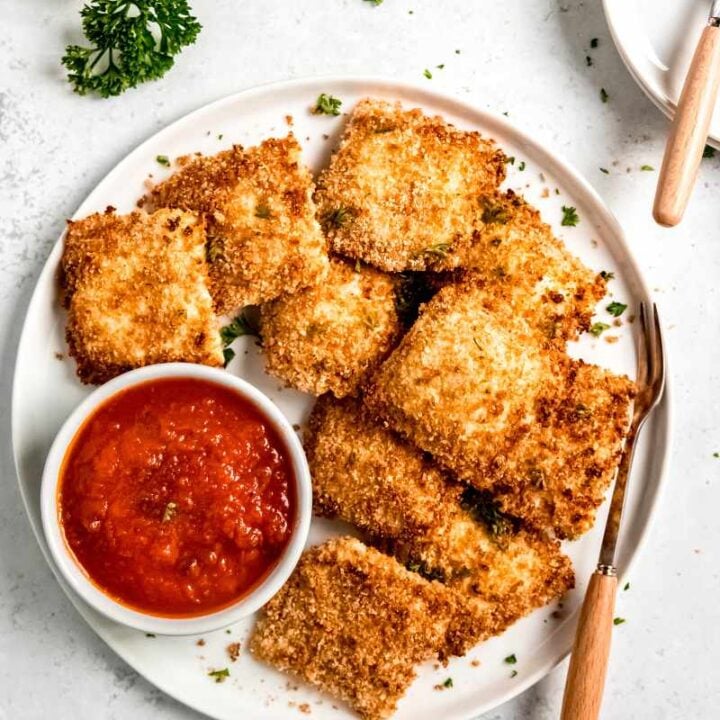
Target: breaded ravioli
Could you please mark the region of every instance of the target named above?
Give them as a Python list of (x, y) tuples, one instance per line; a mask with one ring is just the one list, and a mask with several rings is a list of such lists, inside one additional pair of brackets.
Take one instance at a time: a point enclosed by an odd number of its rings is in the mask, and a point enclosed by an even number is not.
[(339, 149), (333, 156), (329, 166), (319, 177), (315, 195), (320, 219), (332, 249), (337, 253), (367, 262), (385, 271), (423, 270), (432, 268), (434, 261), (445, 256), (455, 244), (472, 235), (479, 209), (479, 198), (495, 191), (505, 176), (505, 157), (492, 141), (484, 138), (477, 132), (459, 130), (438, 117), (429, 117), (417, 109), (406, 111), (397, 103), (366, 99), (357, 104), (351, 116)]
[(287, 295), (263, 306), (261, 312), (261, 330), (267, 371), (283, 380), (292, 387), (317, 395), (329, 391), (338, 397), (353, 393), (367, 376), (387, 355), (398, 339), (401, 330), (396, 303), (396, 288), (398, 281), (365, 265), (356, 267), (338, 259), (331, 259), (328, 275), (322, 282)]
[(313, 482), (314, 509), (318, 514), (351, 522), (390, 550), (410, 568), (435, 578), (462, 594), (467, 610), (452, 639), (461, 652), (563, 594), (574, 585), (571, 561), (561, 552), (558, 542), (520, 527), (518, 522), (500, 513), (490, 497), (452, 481), (425, 454), (371, 418), (359, 399), (349, 398), (339, 401), (326, 395), (318, 400), (311, 415), (305, 444)]
[(110, 209), (106, 212), (68, 223), (61, 265), (65, 304), (68, 310), (66, 333), (70, 354), (76, 359), (79, 378), (86, 383), (102, 383), (127, 370), (155, 363), (180, 361), (222, 366), (223, 358), (218, 322), (213, 310), (205, 254), (206, 235), (203, 221), (194, 214), (177, 210), (160, 210), (151, 215), (137, 212), (122, 216)]
[(482, 490), (491, 491), (503, 510), (541, 528), (554, 530), (560, 537), (574, 537), (588, 530), (616, 468), (629, 418), (629, 405), (634, 393), (634, 384), (627, 378), (568, 357), (561, 348), (541, 342), (536, 331), (507, 305), (488, 312), (483, 289), (468, 281), (445, 287), (430, 301), (403, 341), (377, 372), (365, 401), (377, 417), (432, 455), (459, 478)]
[(230, 313), (244, 306), (270, 301), (280, 295), (317, 282), (325, 273), (327, 266), (325, 242), (315, 216), (311, 175), (301, 161), (301, 148), (293, 135), (280, 139), (268, 139), (256, 147), (245, 149), (239, 145), (210, 157), (196, 157), (152, 191), (149, 201), (153, 207), (177, 207), (203, 213), (207, 216), (209, 241), (207, 249), (213, 297), (219, 314)]
[(550, 226), (543, 222), (538, 211), (511, 190), (482, 198), (483, 212), (472, 237), (465, 243), (459, 243), (454, 251), (436, 265), (447, 269), (458, 267), (467, 269), (484, 285), (488, 306), (508, 303), (545, 337), (562, 343), (589, 329), (595, 306), (606, 293), (606, 282), (599, 274), (588, 268), (555, 237)]
[(415, 677), (415, 665), (443, 653), (447, 629), (454, 610), (450, 593), (441, 584), (429, 582), (402, 567), (396, 560), (364, 545), (353, 537), (335, 538), (306, 551), (289, 580), (265, 607), (250, 640), (250, 651), (258, 658), (283, 671), (288, 671), (346, 702), (365, 719), (374, 720), (390, 717), (397, 703)]

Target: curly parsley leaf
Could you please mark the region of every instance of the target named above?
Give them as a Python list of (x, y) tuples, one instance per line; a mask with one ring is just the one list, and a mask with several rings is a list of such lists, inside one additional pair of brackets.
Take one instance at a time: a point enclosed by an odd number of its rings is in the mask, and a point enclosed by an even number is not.
[(606, 330), (610, 329), (610, 325), (600, 322), (595, 322), (591, 327), (589, 331), (593, 336), (598, 337)]
[(208, 672), (208, 676), (214, 679), (215, 683), (221, 683), (225, 681), (230, 675), (229, 668), (222, 668), (224, 669), (213, 670)]
[(186, 46), (194, 43), (202, 27), (191, 13), (187, 0), (90, 0), (81, 11), (83, 32), (90, 46), (68, 45), (61, 62), (68, 69), (68, 79), (76, 92), (82, 95), (93, 92), (105, 97), (115, 96), (144, 82), (162, 77), (174, 65), (174, 57)]
[(335, 116), (340, 115), (340, 108), (342, 104), (342, 101), (334, 96), (323, 93), (318, 96), (315, 106), (312, 111), (315, 114), (323, 114)]
[(223, 345), (226, 349), (236, 338), (243, 336), (248, 335), (259, 337), (260, 333), (257, 318), (253, 317), (248, 308), (245, 308), (232, 322), (220, 329), (220, 334)]
[(561, 226), (577, 226), (580, 220), (575, 207), (562, 206), (563, 217), (561, 221)]
[(615, 301), (609, 304), (606, 309), (609, 314), (615, 317), (620, 317), (627, 308), (627, 304), (622, 303)]

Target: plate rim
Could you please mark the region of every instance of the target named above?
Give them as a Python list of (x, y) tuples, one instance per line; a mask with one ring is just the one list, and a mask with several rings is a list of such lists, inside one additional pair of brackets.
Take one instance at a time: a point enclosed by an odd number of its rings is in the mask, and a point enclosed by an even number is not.
[[(622, 41), (624, 34), (619, 21), (623, 8), (627, 8), (627, 0), (603, 0), (603, 10), (613, 43), (619, 55), (631, 77), (647, 97), (662, 113), (668, 120), (673, 121), (677, 105), (675, 101), (665, 92), (644, 72), (637, 61), (636, 56), (629, 51), (627, 44)], [(714, 129), (712, 121), (708, 133), (707, 143), (716, 149), (720, 149), (720, 119)]]
[[(571, 179), (592, 203), (594, 210), (621, 243), (625, 260), (636, 276), (640, 287), (648, 298), (653, 297), (619, 222), (594, 188), (564, 156), (549, 144), (535, 139), (500, 113), (479, 107), (471, 101), (462, 100), (450, 91), (432, 89), (416, 81), (408, 81), (380, 75), (320, 74), (259, 84), (215, 99), (175, 119), (151, 134), (123, 156), (88, 193), (72, 215), (73, 220), (99, 188), (123, 172), (130, 159), (154, 142), (156, 137), (174, 127), (206, 112), (273, 90), (281, 92), (306, 86), (312, 88), (319, 83), (334, 84), (345, 83), (368, 85), (429, 98), (435, 103), (456, 108), (484, 118), (512, 136), (515, 142), (533, 147), (549, 157), (550, 161)], [(28, 320), (40, 298), (38, 288), (57, 267), (64, 237), (64, 230), (53, 245), (37, 278), (23, 318), (23, 325), (17, 346), (13, 374), (11, 405), (11, 438), (14, 466), (24, 510), (44, 558), (62, 589), (88, 626), (126, 663), (153, 685), (180, 703), (206, 716), (207, 711), (193, 700), (182, 696), (166, 682), (149, 678), (137, 668), (124, 647), (110, 640), (101, 625), (95, 623), (87, 608), (71, 590), (51, 560), (41, 526), (34, 520), (20, 472), (19, 447), (16, 432), (20, 390), (18, 367), (24, 345), (29, 341)], [(629, 560), (619, 576), (620, 582), (628, 575), (642, 553), (655, 520), (657, 506), (665, 488), (672, 449), (673, 409), (671, 375), (667, 373), (665, 392), (652, 420), (658, 424), (659, 441), (663, 449), (656, 475), (655, 489), (647, 508), (645, 520)], [(526, 676), (514, 686), (488, 703), (479, 704), (469, 713), (462, 711), (453, 715), (456, 719), (470, 720), (505, 704), (544, 678), (566, 659), (571, 649), (571, 641), (558, 658)], [(577, 612), (570, 618), (576, 621)]]

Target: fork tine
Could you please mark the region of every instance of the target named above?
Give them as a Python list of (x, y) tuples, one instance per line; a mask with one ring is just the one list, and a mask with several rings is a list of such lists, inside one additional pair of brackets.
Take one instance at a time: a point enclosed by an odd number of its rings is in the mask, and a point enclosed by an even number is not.
[(639, 338), (639, 346), (637, 352), (637, 364), (636, 383), (639, 388), (643, 388), (647, 385), (649, 378), (649, 370), (651, 363), (651, 344), (649, 334), (647, 311), (645, 303), (641, 302), (639, 308), (639, 315), (641, 330)]
[(653, 375), (652, 377), (656, 395), (662, 393), (665, 381), (665, 371), (664, 344), (657, 305), (653, 303), (654, 327), (654, 341), (653, 348), (654, 362)]

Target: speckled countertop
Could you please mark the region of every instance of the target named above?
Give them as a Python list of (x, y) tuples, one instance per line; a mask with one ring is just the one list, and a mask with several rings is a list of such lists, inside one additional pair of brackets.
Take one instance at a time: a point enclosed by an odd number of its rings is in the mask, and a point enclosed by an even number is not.
[[(10, 450), (10, 390), (16, 347), (23, 318), (36, 277), (63, 224), (98, 181), (134, 146), (167, 123), (216, 98), (260, 83), (315, 74), (375, 74), (422, 81), (424, 68), (445, 64), (428, 83), (486, 108), (506, 112), (518, 126), (570, 159), (602, 195), (621, 222), (666, 320), (674, 386), (676, 436), (669, 480), (649, 541), (631, 577), (631, 589), (620, 596), (618, 613), (628, 621), (616, 629), (604, 714), (608, 719), (717, 718), (720, 705), (720, 525), (717, 520), (720, 497), (720, 405), (720, 156), (703, 162), (700, 181), (684, 224), (673, 232), (655, 227), (649, 214), (657, 173), (639, 171), (642, 164), (659, 167), (668, 124), (632, 81), (611, 43), (599, 2), (591, 0), (474, 0), (387, 0), (379, 7), (357, 0), (191, 0), (205, 27), (197, 44), (186, 51), (167, 78), (109, 101), (74, 96), (64, 81), (59, 61), (65, 43), (77, 38), (80, 1), (0, 0), (0, 420), (0, 719), (185, 718), (199, 717), (145, 682), (98, 639), (69, 604), (43, 560), (21, 506)], [(564, 666), (529, 691), (484, 718), (542, 720), (558, 717)], [(590, 68), (584, 62), (592, 36), (600, 39)], [(600, 87), (610, 94), (606, 105), (600, 102)]]

